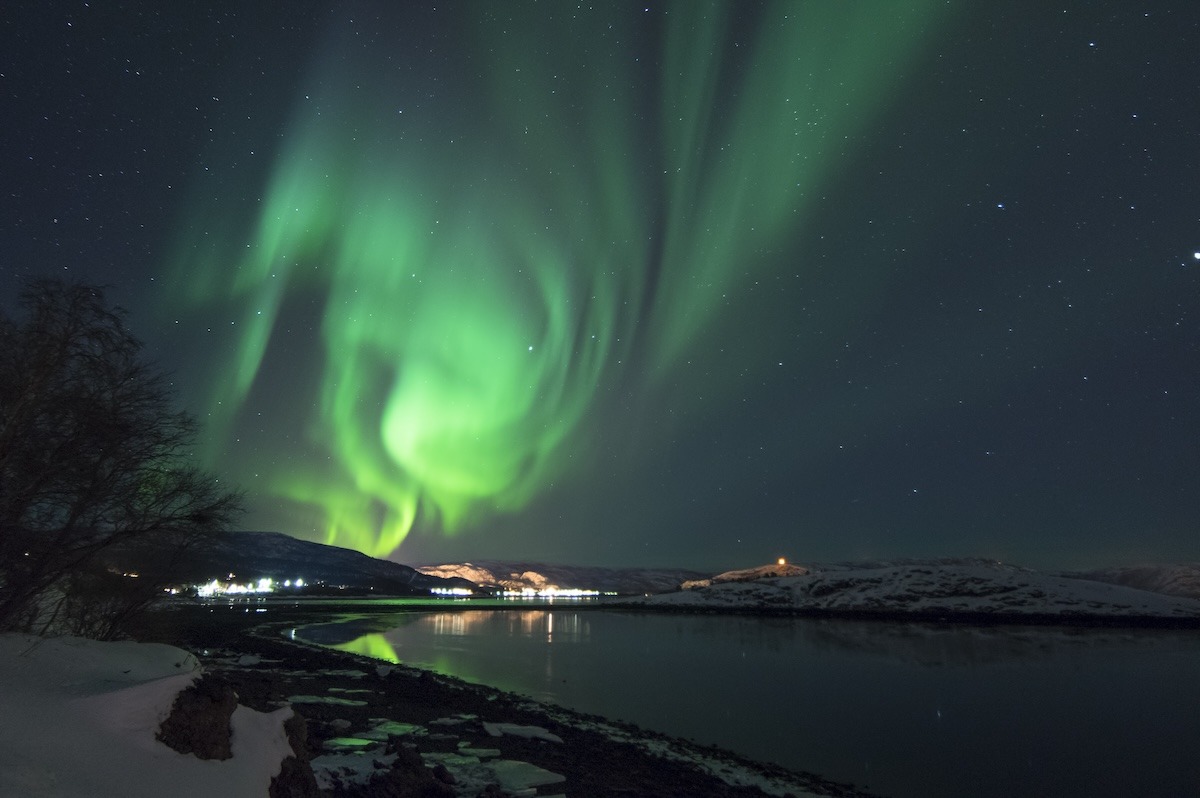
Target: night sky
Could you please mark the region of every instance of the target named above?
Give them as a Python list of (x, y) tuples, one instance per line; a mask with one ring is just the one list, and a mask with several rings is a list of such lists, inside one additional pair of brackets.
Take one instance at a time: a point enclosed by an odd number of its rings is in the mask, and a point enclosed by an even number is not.
[(8, 3), (0, 34), (0, 297), (8, 310), (23, 279), (49, 275), (103, 284), (205, 427), (198, 457), (225, 482), (247, 490), (246, 528), (274, 529), (412, 563), (480, 558), (721, 569), (770, 561), (976, 555), (1049, 568), (1200, 558), (1200, 2), (644, 2), (121, 3), (97, 1)]

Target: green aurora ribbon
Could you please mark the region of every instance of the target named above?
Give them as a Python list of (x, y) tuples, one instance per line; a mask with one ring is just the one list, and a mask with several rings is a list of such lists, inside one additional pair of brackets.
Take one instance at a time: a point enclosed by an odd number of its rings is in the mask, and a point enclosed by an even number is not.
[[(185, 314), (237, 309), (236, 339), (222, 358), (207, 407), (212, 459), (237, 474), (266, 473), (266, 493), (317, 518), (326, 541), (383, 557), (397, 548), (416, 523), (451, 533), (521, 509), (553, 480), (570, 477), (603, 432), (595, 421), (603, 397), (622, 391), (631, 403), (653, 401), (720, 312), (727, 292), (748, 281), (804, 269), (795, 256), (773, 258), (805, 225), (806, 209), (930, 32), (937, 4), (783, 2), (754, 7), (684, 0), (653, 21), (639, 9), (567, 19), (569, 8), (487, 3), (462, 12), (459, 49), (436, 74), (451, 84), (437, 114), (422, 115), (413, 99), (434, 74), (405, 78), (382, 71), (391, 54), (335, 35), (297, 102), (253, 219), (222, 218), (223, 194), (196, 204), (180, 242), (168, 308)], [(281, 418), (306, 452), (277, 463), (264, 455), (231, 456), (230, 441), (253, 407), (273, 404), (291, 407)]]

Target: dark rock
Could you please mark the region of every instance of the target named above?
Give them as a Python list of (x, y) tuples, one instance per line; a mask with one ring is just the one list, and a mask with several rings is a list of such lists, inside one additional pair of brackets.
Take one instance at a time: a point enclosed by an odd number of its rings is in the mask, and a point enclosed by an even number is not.
[(446, 768), (444, 764), (439, 763), (434, 766), (431, 771), (434, 778), (445, 784), (452, 785), (457, 783), (456, 777)]
[(269, 787), (269, 798), (320, 798), (321, 794), (311, 767), (309, 753), (307, 747), (307, 724), (303, 716), (293, 710), (293, 714), (284, 724), (284, 729), (294, 755), (282, 760), (280, 773), (273, 778)]
[(211, 676), (203, 678), (177, 695), (170, 714), (159, 727), (157, 739), (180, 753), (193, 754), (201, 759), (225, 760), (232, 757), (230, 719), (237, 704), (237, 695), (229, 685)]

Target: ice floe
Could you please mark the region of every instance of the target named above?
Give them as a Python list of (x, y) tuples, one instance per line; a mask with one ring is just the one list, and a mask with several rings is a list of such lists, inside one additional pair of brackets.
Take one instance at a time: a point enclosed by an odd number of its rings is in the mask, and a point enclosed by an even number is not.
[(345, 706), (366, 706), (368, 702), (360, 699), (350, 699), (333, 696), (301, 695), (295, 695), (287, 698), (287, 702), (295, 704), (323, 704)]
[(483, 728), (490, 736), (497, 737), (508, 735), (531, 739), (538, 739), (558, 743), (563, 743), (561, 738), (541, 727), (507, 723), (499, 723), (483, 722)]

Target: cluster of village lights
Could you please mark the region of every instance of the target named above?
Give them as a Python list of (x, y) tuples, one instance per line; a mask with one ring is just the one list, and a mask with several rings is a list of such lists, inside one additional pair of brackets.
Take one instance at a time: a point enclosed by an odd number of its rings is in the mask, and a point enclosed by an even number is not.
[[(226, 581), (215, 579), (205, 584), (193, 586), (197, 596), (201, 598), (209, 598), (230, 595), (250, 595), (276, 592), (280, 588), (303, 588), (307, 583), (301, 578), (279, 582), (271, 578), (261, 578), (255, 582), (237, 583), (233, 581), (234, 575), (230, 574)], [(550, 586), (539, 589), (528, 587), (519, 590), (505, 589), (494, 594), (503, 598), (582, 598), (602, 595), (601, 591), (575, 588), (561, 588)], [(476, 591), (462, 587), (430, 588), (431, 595), (449, 597), (467, 597), (475, 595)], [(173, 588), (167, 591), (176, 595), (180, 590)], [(603, 595), (615, 595), (615, 593), (607, 592)]]
[[(224, 595), (235, 595), (269, 593), (274, 592), (280, 584), (271, 578), (262, 578), (254, 582), (239, 584), (229, 581), (225, 582), (215, 579), (203, 585), (196, 586), (197, 595), (202, 598)], [(306, 584), (301, 577), (294, 580), (286, 580), (282, 583), (282, 587), (289, 588), (302, 588)], [(233, 574), (230, 574), (229, 579), (233, 579)]]

